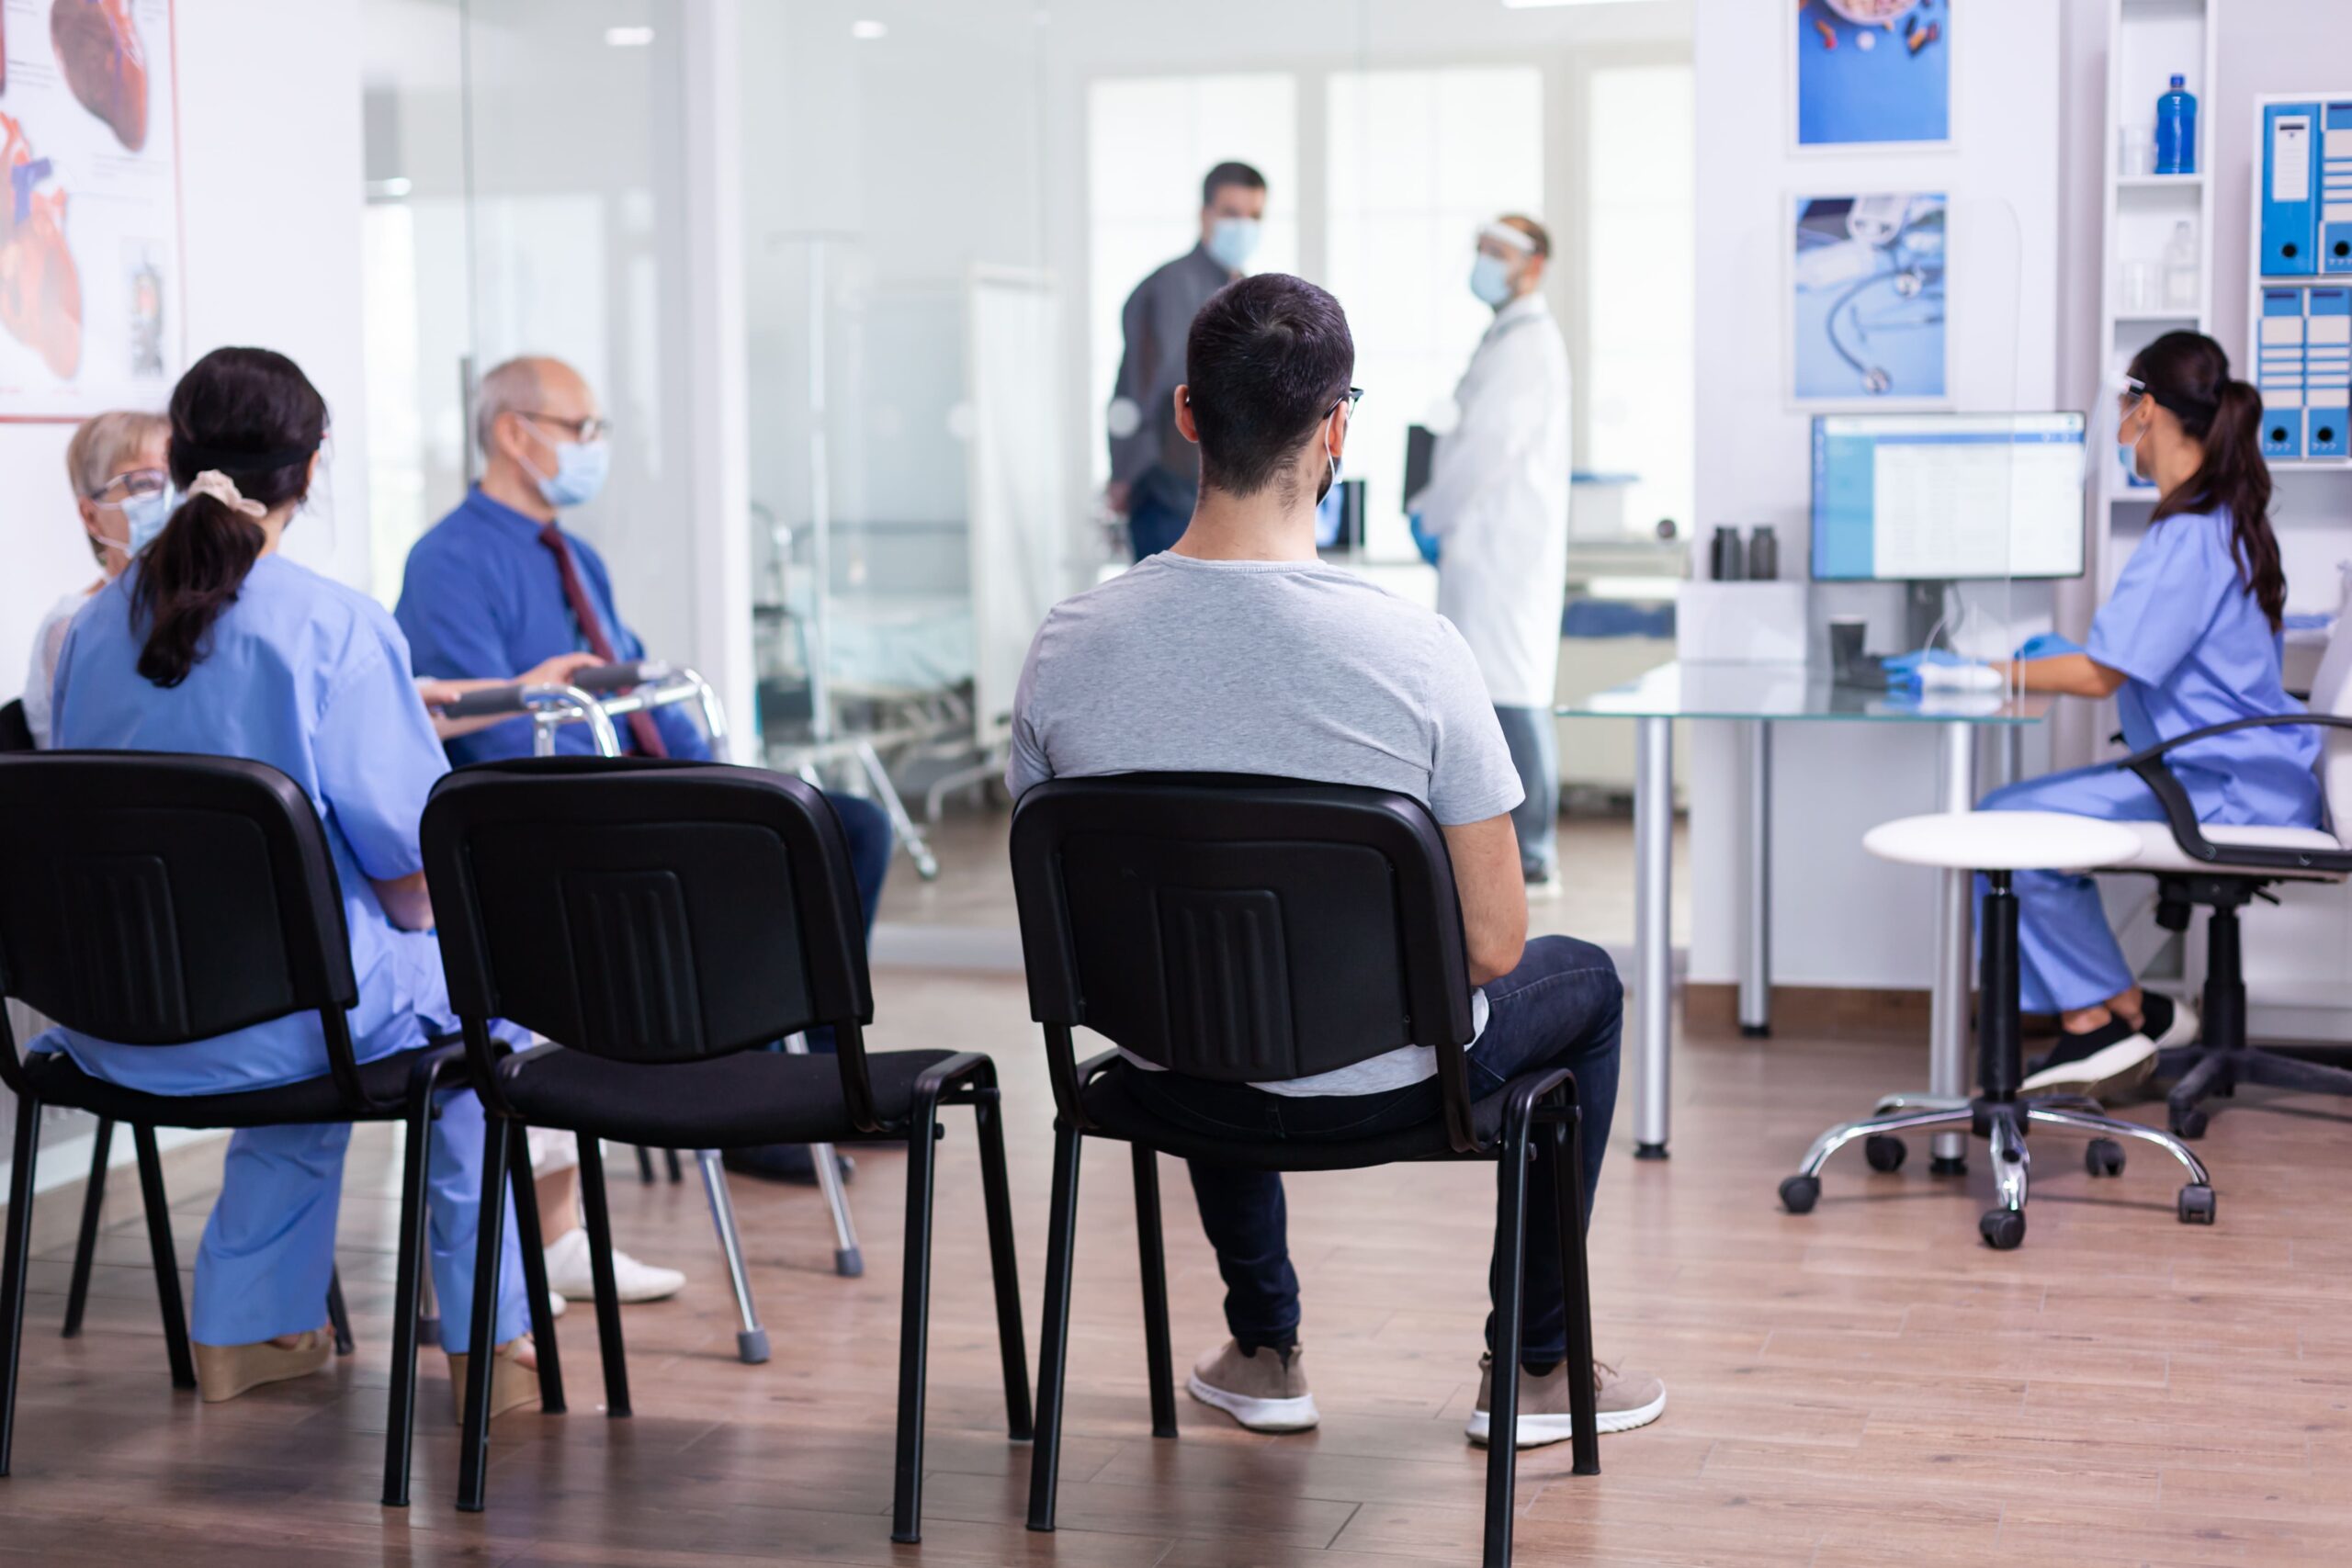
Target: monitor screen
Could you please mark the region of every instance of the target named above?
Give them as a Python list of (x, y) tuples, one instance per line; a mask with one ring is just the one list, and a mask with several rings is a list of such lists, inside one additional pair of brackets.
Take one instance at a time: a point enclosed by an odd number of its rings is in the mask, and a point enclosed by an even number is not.
[(2077, 412), (1980, 415), (1818, 415), (1813, 420), (1811, 572), (1817, 581), (1925, 581), (2074, 578), (2085, 572), (2085, 417)]

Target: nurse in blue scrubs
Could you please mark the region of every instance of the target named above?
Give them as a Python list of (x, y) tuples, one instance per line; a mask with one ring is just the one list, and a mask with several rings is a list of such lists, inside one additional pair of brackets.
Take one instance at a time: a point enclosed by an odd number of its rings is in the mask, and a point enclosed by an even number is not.
[[(270, 763), (302, 786), (321, 814), (341, 886), (360, 1000), (349, 1016), (355, 1053), (362, 1062), (424, 1045), (429, 1034), (455, 1030), (422, 871), (418, 823), (429, 791), (448, 764), (411, 675), (407, 645), (390, 616), (371, 600), (285, 558), (280, 536), (311, 488), (327, 423), (324, 401), (293, 362), (267, 350), (228, 348), (205, 355), (175, 387), (170, 407), (169, 472), (184, 500), (153, 544), (75, 616), (55, 678), (53, 728), (60, 747), (225, 754)], [(348, 1125), (252, 1128), (235, 1133), (196, 1265), (192, 1329), (200, 1389), (209, 1402), (325, 1366), (332, 1342), (323, 1322)], [(157, 1094), (203, 1094), (268, 1088), (327, 1073), (321, 1023), (306, 1012), (169, 1051), (126, 1046), (57, 1029), (34, 1046), (66, 1051), (90, 1075)], [(483, 1130), (480, 1103), (469, 1090), (449, 1095), (431, 1128), (429, 1256), (448, 1351), (467, 1350)], [(499, 1282), (499, 1360), (492, 1391), (507, 1405), (528, 1398), (532, 1358), (518, 1259), (510, 1255)]]
[[(2025, 691), (2116, 700), (2126, 744), (2133, 750), (2234, 719), (2303, 712), (2282, 688), (2279, 635), (2287, 589), (2267, 511), (2273, 485), (2259, 447), (2260, 395), (2232, 377), (2224, 351), (2204, 335), (2176, 332), (2155, 340), (2132, 361), (2120, 401), (2120, 436), (2138, 474), (2161, 491), (2150, 525), (2094, 620), (2086, 649), (2009, 665)], [(2107, 1093), (2147, 1077), (2158, 1050), (2195, 1038), (2194, 1014), (2134, 983), (2089, 876), (2045, 872), (2018, 874), (2025, 1010), (2059, 1015), (2064, 1037), (2024, 1080), (2026, 1089)], [(2166, 759), (2205, 824), (2319, 827), (2316, 730), (2290, 726), (2243, 730), (2181, 748)], [(2125, 821), (2162, 821), (2157, 797), (2137, 775), (2107, 763), (2019, 784), (1991, 794), (1982, 808), (2065, 812)]]

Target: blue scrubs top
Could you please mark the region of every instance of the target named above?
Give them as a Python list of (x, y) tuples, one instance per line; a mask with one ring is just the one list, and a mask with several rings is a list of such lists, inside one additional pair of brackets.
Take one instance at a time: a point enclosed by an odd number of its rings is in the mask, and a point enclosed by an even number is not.
[[(550, 658), (592, 649), (571, 610), (554, 554), (540, 538), (542, 525), (476, 490), (413, 547), (395, 617), (410, 644), (416, 675), (447, 679), (508, 679)], [(586, 540), (566, 534), (582, 584), (619, 660), (646, 658), (643, 645), (617, 614), (605, 563)], [(517, 718), (447, 742), (448, 756), (458, 764), (532, 754), (532, 722)], [(676, 705), (653, 710), (665, 744), (673, 757), (707, 761), (709, 749), (696, 723)], [(558, 751), (582, 754), (594, 750), (586, 726), (573, 723), (556, 729)], [(622, 744), (629, 744), (628, 728), (621, 726)]]
[[(59, 747), (218, 754), (260, 761), (281, 770), (306, 792), (322, 816), (344, 900), (359, 999), (348, 1017), (360, 1062), (423, 1045), (428, 1033), (455, 1030), (435, 936), (392, 927), (369, 881), (393, 881), (422, 869), (419, 822), (429, 791), (448, 766), (410, 674), (407, 645), (388, 614), (372, 600), (273, 553), (257, 559), (233, 604), (211, 626), (208, 651), (177, 688), (159, 688), (136, 671), (144, 632), (133, 625), (131, 592), (141, 568), (135, 563), (77, 614), (60, 660), (54, 689), (54, 732)], [(65, 1050), (91, 1075), (159, 1094), (198, 1094), (270, 1087), (321, 1076), (328, 1070), (318, 1016), (306, 1011), (179, 1048), (122, 1046), (60, 1028), (45, 1034), (34, 1048)]]
[[(2194, 730), (2244, 717), (2306, 712), (2283, 690), (2278, 637), (2246, 585), (2233, 550), (2232, 513), (2224, 507), (2212, 512), (2178, 514), (2154, 524), (2126, 563), (2112, 594), (2093, 621), (2086, 651), (2093, 660), (2127, 676), (2116, 698), (2126, 742), (2134, 751)], [(2184, 783), (2201, 821), (2233, 825), (2319, 826), (2322, 803), (2314, 770), (2320, 741), (2313, 727), (2279, 727), (2240, 731), (2180, 748), (2166, 761)]]

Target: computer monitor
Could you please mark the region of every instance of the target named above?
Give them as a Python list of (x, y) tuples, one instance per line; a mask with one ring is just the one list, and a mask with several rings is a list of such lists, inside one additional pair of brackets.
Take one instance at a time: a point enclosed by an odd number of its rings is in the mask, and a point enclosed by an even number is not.
[(2085, 417), (2078, 412), (1988, 414), (1822, 414), (1813, 419), (1811, 564), (1815, 581), (1947, 581), (2075, 578), (2085, 572)]

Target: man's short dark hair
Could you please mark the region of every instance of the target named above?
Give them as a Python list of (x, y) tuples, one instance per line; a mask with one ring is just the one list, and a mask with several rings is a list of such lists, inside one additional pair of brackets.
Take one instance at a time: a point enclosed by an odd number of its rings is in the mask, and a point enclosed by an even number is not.
[(1202, 203), (1204, 209), (1213, 205), (1217, 191), (1227, 186), (1237, 186), (1261, 191), (1266, 190), (1266, 180), (1256, 168), (1245, 163), (1227, 160), (1213, 167), (1204, 179)]
[(1248, 496), (1287, 478), (1294, 456), (1347, 391), (1355, 368), (1352, 338), (1340, 302), (1325, 290), (1294, 276), (1271, 273), (1244, 277), (1224, 287), (1198, 311), (1188, 334), (1186, 369), (1189, 405), (1198, 432), (1203, 484), (1236, 495)]

